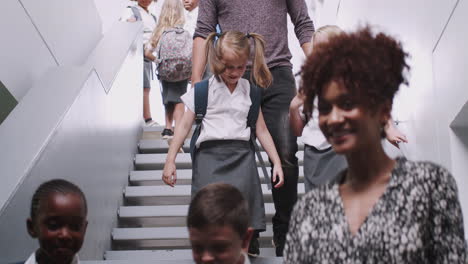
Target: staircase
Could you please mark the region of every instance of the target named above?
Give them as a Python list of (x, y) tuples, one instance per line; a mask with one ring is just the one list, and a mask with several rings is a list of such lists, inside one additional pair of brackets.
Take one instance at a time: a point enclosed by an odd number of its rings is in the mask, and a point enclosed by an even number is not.
[[(118, 227), (112, 230), (112, 250), (106, 251), (104, 257), (107, 261), (86, 261), (85, 264), (99, 263), (193, 263), (186, 225), (186, 216), (191, 196), (191, 160), (188, 147), (190, 139), (186, 140), (183, 148), (185, 153), (179, 153), (176, 160), (177, 172), (177, 183), (174, 188), (165, 185), (161, 179), (162, 171), (168, 148), (168, 141), (161, 139), (160, 134), (162, 127), (144, 128), (143, 136), (138, 145), (139, 152), (134, 158), (135, 170), (130, 172), (128, 185), (123, 189), (123, 204), (117, 212), (118, 220)], [(272, 247), (272, 226), (271, 219), (275, 212), (271, 193), (268, 189), (259, 167), (259, 174), (262, 181), (262, 188), (264, 196), (267, 221), (267, 230), (260, 234), (260, 257), (251, 259), (253, 264), (266, 263), (282, 263), (281, 258), (277, 258)], [(302, 161), (303, 155), (303, 145), (300, 145), (298, 154), (300, 169), (300, 174), (298, 190), (300, 195), (304, 193)], [(263, 160), (268, 161), (266, 153), (262, 150)], [(270, 168), (266, 169), (270, 172)]]

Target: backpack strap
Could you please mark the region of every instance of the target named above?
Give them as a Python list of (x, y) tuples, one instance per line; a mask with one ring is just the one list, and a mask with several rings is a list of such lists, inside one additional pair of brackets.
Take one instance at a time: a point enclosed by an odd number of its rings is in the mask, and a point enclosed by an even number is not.
[(194, 160), (194, 155), (196, 148), (196, 142), (200, 134), (202, 121), (206, 114), (207, 108), (208, 94), (209, 78), (195, 84), (194, 91), (194, 100), (195, 120), (196, 126), (191, 139), (190, 144), (190, 150), (192, 161)]
[(262, 99), (262, 89), (252, 83), (250, 87), (250, 92), (251, 106), (247, 118), (247, 124), (251, 129), (251, 135), (250, 140), (253, 146), (260, 164), (265, 179), (267, 184), (268, 189), (271, 190), (271, 180), (266, 169), (266, 165), (260, 152), (259, 147), (256, 141), (256, 124), (260, 112), (260, 108)]
[(247, 126), (250, 127), (253, 132), (255, 132), (256, 128), (256, 124), (258, 117), (260, 109), (260, 106), (262, 98), (261, 88), (253, 84), (251, 84), (250, 89), (250, 98), (252, 103), (248, 113), (247, 120)]
[(137, 21), (141, 21), (142, 19), (141, 14), (137, 7), (135, 6), (128, 6), (132, 11)]
[[(141, 13), (140, 12), (136, 6), (128, 6), (129, 9), (130, 7), (137, 21), (142, 21)], [(157, 24), (157, 18), (154, 14), (150, 13), (150, 14), (153, 18), (156, 24)]]

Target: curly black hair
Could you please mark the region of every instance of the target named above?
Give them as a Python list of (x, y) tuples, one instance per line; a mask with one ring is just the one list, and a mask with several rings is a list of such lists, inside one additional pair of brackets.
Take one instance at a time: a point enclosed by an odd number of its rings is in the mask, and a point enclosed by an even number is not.
[(82, 199), (84, 206), (86, 214), (87, 212), (87, 204), (85, 196), (81, 189), (79, 187), (72, 183), (63, 179), (55, 179), (48, 181), (41, 184), (34, 193), (32, 198), (30, 212), (30, 217), (34, 224), (38, 216), (41, 204), (41, 201), (45, 200), (49, 195), (53, 193), (66, 194), (70, 194), (70, 193), (79, 195)]
[(324, 87), (332, 81), (340, 81), (361, 104), (373, 110), (379, 105), (386, 102), (392, 103), (393, 99), (401, 83), (408, 84), (404, 71), (411, 69), (406, 61), (408, 54), (403, 49), (400, 42), (383, 33), (374, 34), (368, 25), (354, 32), (344, 33), (330, 37), (328, 41), (317, 45), (302, 67), (302, 81), (300, 90), (306, 97), (304, 104), (304, 111), (310, 118), (313, 110), (313, 102), (316, 96), (320, 97)]

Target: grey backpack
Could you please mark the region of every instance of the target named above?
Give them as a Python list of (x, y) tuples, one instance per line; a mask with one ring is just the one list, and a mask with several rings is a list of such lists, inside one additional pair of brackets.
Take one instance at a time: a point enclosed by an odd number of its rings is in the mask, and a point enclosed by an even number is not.
[(170, 82), (175, 82), (189, 79), (191, 77), (192, 69), (192, 38), (189, 32), (185, 30), (181, 27), (177, 26), (166, 30), (162, 33), (161, 37), (157, 45), (156, 50), (158, 52), (157, 59), (155, 62), (157, 66), (157, 74), (159, 79)]

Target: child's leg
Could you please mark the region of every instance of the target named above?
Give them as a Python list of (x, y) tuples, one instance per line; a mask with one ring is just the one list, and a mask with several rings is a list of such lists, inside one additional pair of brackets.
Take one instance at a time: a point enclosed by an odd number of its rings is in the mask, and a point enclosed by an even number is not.
[(174, 104), (172, 103), (167, 103), (165, 106), (165, 115), (166, 121), (165, 128), (168, 129), (172, 130), (172, 125), (174, 118)]
[(183, 103), (178, 103), (174, 105), (173, 116), (173, 118), (175, 122), (175, 127), (177, 126), (179, 121), (181, 121), (182, 117), (184, 113), (185, 108)]
[(150, 88), (144, 88), (143, 99), (143, 116), (145, 120), (149, 119), (153, 116), (151, 116), (150, 105), (149, 98)]
[(151, 117), (150, 101), (149, 97), (151, 85), (151, 80), (152, 72), (151, 74), (152, 68), (152, 62), (148, 61), (145, 58), (144, 62), (143, 73), (143, 86), (144, 90), (143, 97), (143, 117), (145, 121), (147, 120), (151, 120), (152, 116)]

